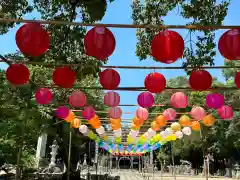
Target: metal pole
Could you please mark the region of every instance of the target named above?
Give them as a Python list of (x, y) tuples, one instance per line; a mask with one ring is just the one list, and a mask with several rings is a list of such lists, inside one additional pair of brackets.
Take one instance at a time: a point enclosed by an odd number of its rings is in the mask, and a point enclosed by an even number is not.
[(67, 180), (70, 180), (70, 173), (71, 159), (71, 152), (72, 138), (72, 132), (70, 127), (69, 138), (69, 147), (68, 156), (68, 160), (67, 175)]

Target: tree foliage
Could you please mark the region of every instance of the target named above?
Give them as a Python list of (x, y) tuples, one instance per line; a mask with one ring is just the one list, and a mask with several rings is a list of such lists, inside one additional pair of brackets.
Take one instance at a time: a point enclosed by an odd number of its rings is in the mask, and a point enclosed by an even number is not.
[[(23, 141), (22, 163), (34, 162), (32, 158), (35, 154), (37, 142), (37, 137), (43, 132), (47, 132), (50, 138), (57, 139), (60, 146), (60, 155), (66, 164), (68, 151), (67, 153), (69, 141), (69, 131), (73, 132), (72, 142), (74, 148), (79, 148), (78, 153), (81, 148), (82, 143), (89, 140), (81, 136), (78, 130), (71, 130), (68, 125), (55, 117), (54, 109), (58, 106), (68, 103), (68, 97), (72, 91), (77, 90), (84, 91), (88, 99), (87, 103), (93, 105), (96, 109), (103, 110), (103, 91), (99, 90), (69, 89), (52, 89), (54, 96), (54, 100), (52, 104), (48, 106), (41, 106), (36, 104), (34, 94), (37, 89), (45, 85), (51, 85), (52, 72), (56, 66), (45, 66), (40, 64), (38, 65), (27, 65), (31, 73), (31, 82), (27, 85), (20, 87), (14, 87), (7, 82), (5, 78), (5, 72), (1, 72), (1, 85), (0, 89), (1, 95), (1, 106), (0, 111), (1, 115), (0, 126), (1, 147), (0, 156), (1, 162), (16, 163), (18, 151), (22, 141)], [(55, 64), (78, 64), (82, 65), (70, 67), (77, 73), (77, 79), (76, 86), (98, 86), (97, 75), (100, 70), (99, 66), (103, 64), (94, 58), (86, 56), (84, 50), (83, 39), (86, 33), (86, 28), (82, 27), (62, 25), (46, 25), (44, 26), (51, 36), (51, 48), (43, 55), (36, 58), (25, 56), (19, 52), (10, 52), (4, 55), (5, 58), (17, 61), (31, 61)], [(22, 0), (18, 1), (4, 1), (0, 8), (0, 18), (23, 18), (23, 16), (37, 10), (43, 20), (55, 20), (80, 21), (88, 23), (100, 20), (103, 16), (107, 7), (107, 0), (101, 0), (88, 1), (82, 0), (58, 0), (50, 1), (46, 0), (42, 1), (35, 0), (32, 2)], [(10, 28), (15, 27), (16, 23), (0, 23), (0, 34), (6, 34)], [(77, 112), (76, 116), (81, 116)], [(74, 157), (73, 161), (79, 157)], [(24, 133), (24, 139), (21, 138)], [(103, 114), (98, 115), (103, 116)]]
[[(176, 157), (176, 163), (180, 163), (179, 160), (184, 159), (190, 161), (192, 164), (193, 168), (200, 168), (203, 164), (203, 156), (209, 154), (213, 155), (215, 161), (227, 159), (233, 159), (236, 161), (240, 161), (240, 155), (238, 150), (239, 146), (239, 141), (240, 135), (239, 130), (239, 116), (238, 109), (235, 110), (235, 114), (234, 118), (230, 121), (225, 121), (220, 118), (217, 114), (217, 112), (212, 110), (205, 107), (205, 101), (206, 95), (210, 92), (197, 92), (185, 92), (188, 96), (190, 105), (186, 109), (176, 110), (180, 113), (188, 113), (191, 109), (192, 106), (199, 106), (204, 107), (207, 113), (212, 113), (218, 121), (211, 127), (207, 127), (201, 124), (201, 132), (193, 132), (191, 136), (186, 136), (181, 140), (177, 140), (174, 144), (174, 154)], [(235, 102), (239, 100), (239, 91), (228, 91), (222, 93), (225, 97), (225, 104), (232, 106)], [(186, 77), (179, 76), (168, 80), (168, 85), (172, 84), (171, 87), (179, 87), (179, 84), (184, 87), (184, 86), (188, 86)], [(168, 104), (171, 96), (173, 92), (165, 92), (160, 94), (156, 95), (155, 99), (158, 104)], [(171, 154), (168, 146), (163, 146), (157, 157), (161, 160), (165, 160), (167, 159), (170, 164), (171, 162)], [(150, 111), (155, 112), (162, 112), (168, 107), (155, 107)], [(214, 85), (229, 86), (230, 81), (226, 81), (226, 83), (218, 82), (215, 80)], [(178, 115), (176, 119), (177, 120), (182, 115)], [(232, 77), (229, 76), (230, 80), (234, 76), (234, 72)], [(227, 72), (224, 69), (223, 72)]]
[[(154, 24), (161, 25), (165, 23), (163, 19), (168, 13), (176, 8), (180, 11), (179, 16), (185, 19), (189, 20), (189, 25), (221, 25), (224, 19), (227, 14), (228, 6), (230, 1), (226, 0), (222, 0), (219, 4), (216, 0), (193, 0), (189, 1), (185, 0), (175, 0), (171, 1), (165, 0), (145, 0), (143, 3), (139, 0), (134, 0), (132, 6), (133, 11), (132, 13), (132, 17), (135, 24)], [(216, 54), (216, 44), (214, 40), (215, 36), (215, 30), (209, 30), (199, 31), (191, 30), (189, 36), (190, 45), (185, 48), (183, 67), (187, 68), (188, 67), (199, 67), (205, 65), (214, 65), (214, 58)], [(152, 40), (154, 36), (159, 32), (159, 29), (138, 29), (136, 34), (137, 36), (137, 47), (136, 54), (139, 58), (141, 60), (147, 59), (148, 57), (152, 58), (150, 49)], [(196, 40), (193, 40), (193, 33), (196, 34)]]

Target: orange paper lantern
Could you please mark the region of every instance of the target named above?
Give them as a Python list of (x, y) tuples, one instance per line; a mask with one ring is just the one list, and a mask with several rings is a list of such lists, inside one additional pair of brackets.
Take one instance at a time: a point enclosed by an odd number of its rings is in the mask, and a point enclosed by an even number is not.
[(138, 126), (139, 126), (143, 125), (144, 121), (144, 120), (139, 118), (135, 116), (133, 119), (133, 123)]
[(75, 128), (79, 128), (81, 124), (81, 120), (77, 118), (73, 118), (75, 119), (71, 122), (72, 127)]
[(167, 123), (165, 116), (161, 115), (160, 115), (156, 117), (155, 120), (157, 124), (158, 124), (160, 128), (166, 125)]
[(137, 124), (132, 123), (132, 125), (131, 129), (135, 130), (139, 130), (140, 128), (140, 126), (135, 125)]
[(201, 127), (199, 122), (197, 121), (193, 121), (191, 125), (192, 129), (192, 130), (196, 131), (200, 131)]
[(110, 118), (110, 122), (113, 130), (116, 130), (121, 128), (121, 119), (116, 119)]
[(69, 112), (69, 113), (67, 117), (63, 119), (68, 122), (72, 122), (74, 120), (75, 116), (74, 112), (70, 111)]
[(89, 124), (95, 129), (96, 129), (100, 128), (101, 124), (99, 117), (96, 115), (94, 117), (89, 120), (88, 121)]
[(160, 128), (159, 123), (158, 125), (156, 121), (153, 121), (151, 124), (151, 128), (155, 131), (156, 131), (160, 130), (161, 126)]
[(211, 126), (215, 123), (216, 119), (210, 114), (208, 115), (203, 118), (203, 124), (210, 127)]
[(181, 126), (186, 127), (191, 125), (191, 120), (187, 115), (183, 115), (182, 117), (181, 115), (179, 122)]

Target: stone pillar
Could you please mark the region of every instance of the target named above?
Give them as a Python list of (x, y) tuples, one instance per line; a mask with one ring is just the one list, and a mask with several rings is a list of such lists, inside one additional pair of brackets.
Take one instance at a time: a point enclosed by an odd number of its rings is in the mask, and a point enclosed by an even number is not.
[(152, 164), (153, 164), (153, 151), (151, 149), (150, 154), (150, 159), (149, 163)]
[(95, 163), (99, 162), (98, 161), (98, 153), (99, 145), (96, 141), (95, 144)]
[(109, 168), (112, 169), (112, 154), (109, 155), (110, 161), (109, 167), (110, 166)]
[(36, 168), (39, 168), (40, 163), (42, 159), (43, 158), (45, 157), (46, 149), (47, 139), (47, 135), (48, 134), (44, 133), (38, 138), (38, 141), (36, 155)]

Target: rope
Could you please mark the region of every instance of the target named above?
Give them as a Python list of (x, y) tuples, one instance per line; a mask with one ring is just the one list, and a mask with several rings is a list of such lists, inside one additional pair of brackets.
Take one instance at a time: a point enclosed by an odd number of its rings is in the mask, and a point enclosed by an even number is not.
[(50, 20), (52, 21), (38, 20), (34, 20), (18, 19), (4, 18), (0, 18), (0, 23), (33, 23), (48, 24), (67, 25), (93, 27), (103, 27), (122, 28), (149, 28), (168, 29), (186, 29), (203, 30), (207, 30), (212, 29), (210, 30), (221, 29), (240, 29), (240, 26), (228, 25), (230, 26), (218, 25), (210, 25), (206, 26), (198, 25), (159, 25), (147, 24), (149, 25), (142, 24), (136, 25), (138, 24), (102, 24), (96, 23), (98, 24), (92, 23), (86, 23), (76, 22), (62, 21)]

